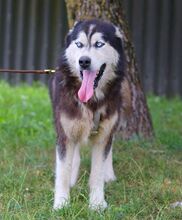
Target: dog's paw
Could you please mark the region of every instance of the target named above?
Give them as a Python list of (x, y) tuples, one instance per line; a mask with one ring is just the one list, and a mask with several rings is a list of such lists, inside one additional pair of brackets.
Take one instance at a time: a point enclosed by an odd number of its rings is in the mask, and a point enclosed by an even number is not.
[(95, 201), (90, 201), (89, 206), (90, 209), (94, 211), (104, 211), (107, 207), (107, 202), (105, 200), (99, 201), (93, 200)]
[(102, 211), (107, 207), (107, 203), (104, 198), (103, 191), (102, 193), (99, 191), (93, 191), (95, 192), (91, 192), (90, 195), (89, 203), (89, 207), (91, 210)]
[(69, 200), (65, 198), (60, 198), (59, 200), (55, 201), (54, 200), (53, 210), (58, 210), (63, 208), (69, 205)]

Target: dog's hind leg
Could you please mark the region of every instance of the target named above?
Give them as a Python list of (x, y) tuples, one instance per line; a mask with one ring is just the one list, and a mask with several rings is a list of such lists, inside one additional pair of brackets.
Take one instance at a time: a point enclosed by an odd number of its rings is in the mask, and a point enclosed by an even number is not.
[(111, 147), (107, 157), (104, 163), (104, 181), (107, 182), (113, 181), (116, 180), (116, 175), (115, 177), (113, 166), (112, 151), (112, 147)]
[(74, 145), (70, 144), (67, 144), (66, 147), (66, 151), (62, 156), (61, 153), (60, 146), (57, 146), (56, 151), (56, 171), (55, 188), (54, 205), (54, 209), (59, 209), (65, 206), (69, 203), (70, 185), (71, 172), (72, 164), (74, 149)]
[(71, 177), (71, 181), (70, 184), (72, 188), (75, 184), (77, 180), (79, 172), (80, 162), (80, 146), (78, 145), (76, 146), (75, 146), (72, 165)]

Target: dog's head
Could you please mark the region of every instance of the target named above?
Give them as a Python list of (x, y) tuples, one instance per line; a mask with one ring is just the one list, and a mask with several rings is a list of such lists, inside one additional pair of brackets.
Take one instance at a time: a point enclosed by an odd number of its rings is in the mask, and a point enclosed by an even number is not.
[(81, 86), (78, 92), (79, 99), (83, 102), (87, 102), (94, 94), (94, 90), (101, 96), (102, 92), (101, 92), (106, 84), (117, 77), (121, 77), (123, 70), (123, 58), (122, 39), (122, 35), (119, 31), (113, 24), (101, 21), (102, 20), (84, 20), (86, 21), (81, 21), (75, 24), (73, 28), (68, 33), (66, 41), (66, 45), (65, 56), (70, 68), (71, 73), (78, 77), (81, 82)]

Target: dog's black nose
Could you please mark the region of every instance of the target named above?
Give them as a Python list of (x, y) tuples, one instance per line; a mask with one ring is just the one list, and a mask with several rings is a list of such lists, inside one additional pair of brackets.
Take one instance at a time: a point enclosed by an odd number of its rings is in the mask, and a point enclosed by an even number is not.
[(89, 68), (91, 63), (91, 59), (90, 58), (86, 56), (82, 56), (81, 58), (80, 56), (79, 63), (80, 67), (84, 69), (85, 69)]

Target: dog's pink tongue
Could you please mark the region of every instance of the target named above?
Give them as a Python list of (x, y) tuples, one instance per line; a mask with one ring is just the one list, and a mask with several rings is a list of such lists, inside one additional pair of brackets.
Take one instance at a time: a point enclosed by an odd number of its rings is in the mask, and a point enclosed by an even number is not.
[(93, 96), (94, 90), (94, 81), (96, 77), (96, 73), (98, 72), (93, 72), (86, 70), (84, 70), (83, 73), (83, 78), (81, 86), (78, 92), (78, 96), (81, 102), (86, 102)]

